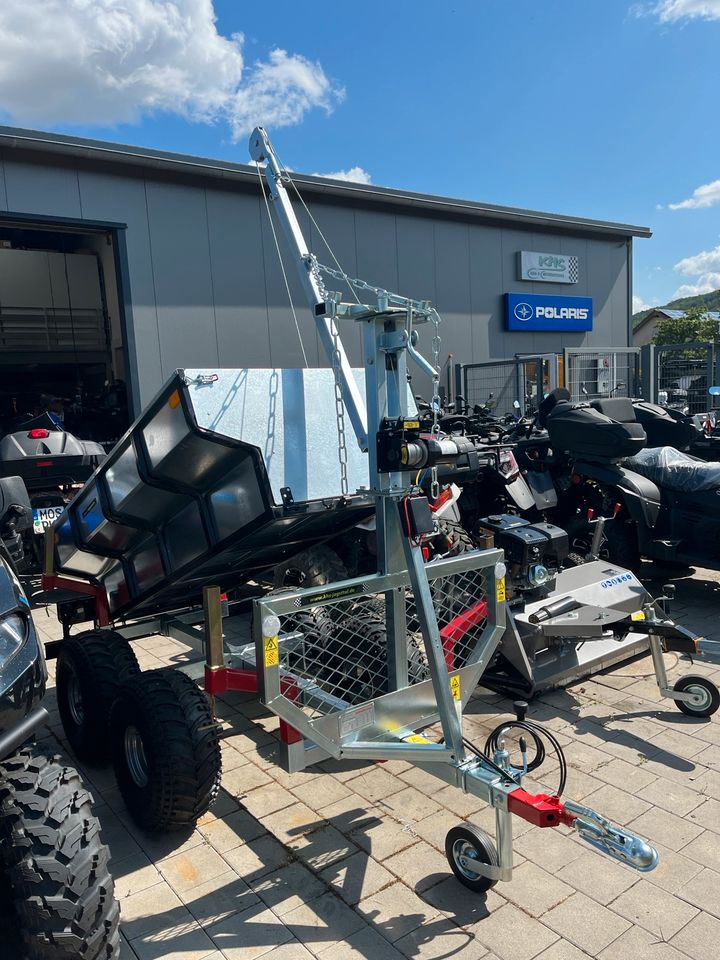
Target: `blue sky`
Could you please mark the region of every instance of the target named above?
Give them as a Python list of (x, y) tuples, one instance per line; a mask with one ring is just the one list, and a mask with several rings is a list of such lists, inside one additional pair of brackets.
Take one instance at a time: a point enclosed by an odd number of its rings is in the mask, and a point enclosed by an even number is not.
[(4, 0), (0, 13), (0, 119), (4, 122), (246, 162), (246, 128), (262, 116), (285, 163), (300, 171), (326, 173), (348, 171), (382, 185), (651, 226), (655, 237), (635, 244), (635, 294), (645, 303), (664, 302), (676, 293), (720, 287), (720, 0), (534, 0), (367, 0), (362, 4), (276, 1), (271, 6), (227, 0), (95, 0), (90, 13), (82, 0)]

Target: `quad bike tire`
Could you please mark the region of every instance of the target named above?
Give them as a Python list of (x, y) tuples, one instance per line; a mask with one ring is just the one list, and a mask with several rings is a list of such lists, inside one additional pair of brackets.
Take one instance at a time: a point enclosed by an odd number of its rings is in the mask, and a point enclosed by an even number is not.
[(274, 574), (274, 584), (275, 588), (288, 587), (300, 587), (304, 588), (320, 586), (347, 578), (347, 570), (341, 559), (335, 551), (323, 544), (319, 544), (311, 547), (275, 567)]
[(76, 756), (81, 760), (92, 763), (101, 763), (109, 760), (109, 721), (111, 708), (125, 679), (139, 675), (140, 670), (135, 654), (129, 643), (122, 635), (110, 630), (96, 630), (71, 636), (62, 641), (57, 662), (56, 689), (59, 711), (65, 733)]
[(30, 747), (25, 747), (0, 764), (0, 850), (18, 930), (22, 940), (24, 960), (110, 960), (119, 957), (119, 907), (114, 895), (114, 885), (108, 868), (109, 852), (101, 840), (99, 824), (92, 810), (92, 798), (75, 770), (64, 765), (58, 757), (47, 756)]
[(208, 698), (188, 676), (173, 668), (161, 668), (125, 678), (110, 714), (110, 746), (118, 787), (129, 811), (136, 823), (145, 830), (162, 833), (191, 828), (213, 803), (220, 789), (221, 765), (219, 726), (213, 719)]

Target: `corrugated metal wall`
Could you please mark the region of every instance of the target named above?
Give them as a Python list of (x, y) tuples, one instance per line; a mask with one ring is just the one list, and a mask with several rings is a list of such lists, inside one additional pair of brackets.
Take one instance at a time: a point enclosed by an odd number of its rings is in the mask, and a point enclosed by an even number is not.
[[(152, 176), (112, 174), (91, 167), (20, 161), (9, 151), (2, 158), (1, 205), (10, 212), (126, 223), (129, 279), (141, 401), (149, 400), (163, 380), (178, 366), (300, 366), (301, 354), (261, 196), (232, 183), (223, 188), (213, 181), (173, 182)], [(627, 245), (624, 239), (592, 239), (420, 215), (316, 202), (309, 193), (305, 198), (347, 272), (399, 292), (435, 301), (444, 317), (442, 359), (451, 351), (456, 361), (471, 362), (511, 356), (519, 352), (555, 352), (566, 346), (626, 346), (628, 317)], [(526, 333), (504, 331), (503, 292), (520, 291), (592, 296), (595, 313), (594, 330), (589, 334)], [(580, 257), (580, 282), (572, 286), (517, 282), (516, 256), (521, 249), (572, 254)], [(289, 260), (289, 278), (310, 365), (327, 365), (319, 350), (313, 322)], [(353, 362), (361, 362), (359, 332), (350, 323), (342, 333)], [(301, 219), (319, 259), (327, 259), (305, 220)], [(421, 346), (429, 353), (430, 330), (421, 332)]]

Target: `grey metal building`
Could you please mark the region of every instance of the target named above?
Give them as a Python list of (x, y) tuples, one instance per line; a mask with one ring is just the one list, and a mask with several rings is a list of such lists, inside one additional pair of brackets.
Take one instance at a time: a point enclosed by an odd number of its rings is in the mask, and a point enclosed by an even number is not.
[[(255, 167), (0, 126), (0, 364), (29, 363), (94, 368), (104, 364), (108, 375), (127, 380), (136, 413), (174, 368), (181, 366), (302, 366), (302, 359)], [(294, 178), (345, 270), (375, 284), (436, 303), (444, 319), (442, 357), (469, 362), (527, 354), (559, 353), (565, 347), (605, 348), (631, 345), (632, 239), (651, 235), (646, 228), (504, 207), (298, 175)], [(515, 316), (522, 321), (527, 301), (562, 303), (567, 294), (591, 300), (591, 330), (509, 328), (512, 304), (505, 295), (522, 294)], [(326, 365), (291, 262), (288, 274), (309, 365)], [(342, 331), (352, 362), (360, 364), (360, 334), (349, 325)], [(301, 213), (314, 251), (328, 262), (319, 238)], [(553, 268), (565, 259), (572, 271), (555, 282)], [(578, 311), (552, 306), (546, 316), (579, 316)], [(548, 278), (541, 280), (537, 257), (550, 257)]]

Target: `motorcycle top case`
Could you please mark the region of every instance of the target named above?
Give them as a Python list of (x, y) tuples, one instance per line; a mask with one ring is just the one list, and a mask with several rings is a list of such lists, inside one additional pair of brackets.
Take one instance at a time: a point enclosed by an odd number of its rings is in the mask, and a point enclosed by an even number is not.
[(53, 527), (55, 572), (90, 580), (105, 587), (111, 615), (173, 609), (200, 601), (204, 585), (213, 583), (224, 589), (245, 581), (311, 545), (327, 540), (369, 517), (374, 512), (373, 502), (359, 496), (329, 496), (322, 499), (276, 504), (262, 449), (239, 438), (240, 430), (223, 432), (223, 415), (234, 396), (228, 385), (242, 371), (222, 371), (192, 377), (180, 369), (174, 374), (77, 495)]
[[(634, 455), (646, 445), (646, 436), (641, 424), (634, 422), (634, 418), (628, 422), (620, 421), (590, 406), (577, 406), (568, 401), (560, 401), (555, 405), (546, 422), (549, 437), (553, 446), (578, 458), (593, 460), (617, 460)], [(632, 405), (627, 401), (628, 407), (632, 416)], [(609, 406), (609, 402), (605, 401), (604, 406)]]

